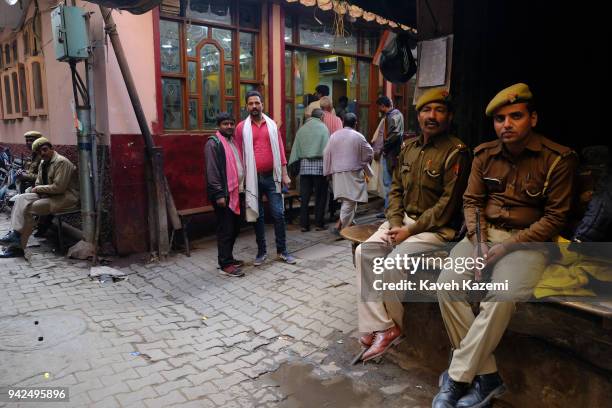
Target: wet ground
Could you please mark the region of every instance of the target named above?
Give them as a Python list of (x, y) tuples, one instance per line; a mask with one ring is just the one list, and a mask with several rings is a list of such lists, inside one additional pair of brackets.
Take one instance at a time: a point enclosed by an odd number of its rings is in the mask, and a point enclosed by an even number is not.
[[(45, 240), (33, 248), (29, 263), (22, 259), (0, 260), (0, 386), (61, 386), (70, 388), (70, 407), (365, 407), (382, 405), (386, 407), (428, 407), (436, 390), (437, 374), (402, 351), (393, 349), (378, 363), (350, 365), (352, 358), (359, 350), (356, 328), (356, 295), (350, 243), (338, 241), (326, 231), (301, 233), (297, 225), (288, 228), (288, 248), (299, 260), (296, 266), (270, 260), (260, 267), (247, 266), (245, 278), (238, 279), (221, 276), (216, 269), (216, 242), (213, 236), (195, 241), (191, 258), (175, 251), (165, 262), (147, 263), (146, 257), (138, 256), (116, 260), (110, 265), (128, 274), (128, 280), (111, 284), (101, 284), (88, 278), (90, 263), (63, 258), (53, 253)], [(250, 262), (256, 251), (253, 231), (249, 228), (243, 230), (236, 245), (236, 256)], [(272, 227), (267, 226), (268, 252), (274, 253)], [(8, 229), (8, 217), (0, 214), (0, 235)], [(375, 210), (361, 216), (360, 222), (373, 222)]]

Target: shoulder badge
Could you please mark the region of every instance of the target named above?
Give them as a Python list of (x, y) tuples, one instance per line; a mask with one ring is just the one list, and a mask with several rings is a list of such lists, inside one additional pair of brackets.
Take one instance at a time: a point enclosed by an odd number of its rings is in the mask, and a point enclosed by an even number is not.
[(483, 143), (477, 146), (474, 150), (474, 154), (476, 155), (481, 152), (485, 150), (493, 148), (498, 146), (500, 142), (499, 140), (494, 140), (492, 141)]
[(571, 148), (562, 145), (552, 141), (549, 139), (543, 136), (541, 136), (541, 143), (550, 150), (551, 150), (557, 153), (562, 157), (565, 157), (575, 153)]

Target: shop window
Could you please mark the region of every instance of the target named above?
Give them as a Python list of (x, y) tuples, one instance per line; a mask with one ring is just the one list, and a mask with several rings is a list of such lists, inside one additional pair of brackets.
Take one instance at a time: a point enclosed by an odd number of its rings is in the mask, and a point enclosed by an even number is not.
[(213, 28), (212, 31), (212, 38), (218, 42), (223, 49), (224, 53), (224, 60), (229, 61), (233, 59), (233, 50), (232, 31), (223, 29)]
[(189, 102), (189, 128), (190, 130), (194, 130), (198, 128), (198, 103), (197, 99), (190, 99)]
[(187, 0), (186, 14), (185, 12), (187, 18), (195, 19), (215, 23), (232, 24), (232, 14), (233, 4), (225, 0)]
[(225, 76), (224, 80), (225, 84), (225, 95), (229, 96), (233, 96), (234, 94), (234, 89), (233, 85), (234, 81), (233, 74), (233, 66), (231, 65), (226, 65), (225, 68)]
[[(261, 82), (260, 59), (257, 52), (258, 48), (261, 3), (257, 1), (189, 1), (180, 1), (181, 8), (187, 16), (181, 21), (160, 19), (160, 43), (162, 58), (163, 103), (164, 127), (168, 130), (193, 130), (209, 132), (216, 128), (216, 116), (221, 111), (228, 111), (238, 120), (241, 114), (240, 107), (244, 92), (251, 89), (261, 90)], [(164, 0), (161, 10), (162, 16), (172, 13), (169, 1)], [(238, 19), (232, 19), (232, 11)]]
[(360, 92), (359, 99), (365, 101), (369, 100), (369, 92), (370, 80), (369, 82), (370, 74), (370, 66), (369, 62), (359, 61), (359, 74)]
[(189, 61), (188, 64), (188, 76), (187, 80), (189, 93), (193, 94), (197, 94), (197, 76), (196, 71), (197, 67), (197, 63), (193, 61)]
[(372, 33), (367, 33), (365, 37), (363, 39), (363, 54), (370, 55), (374, 55), (377, 49), (379, 40), (378, 36)]
[(287, 16), (285, 17), (284, 30), (284, 39), (285, 43), (294, 43), (293, 28), (293, 20), (291, 16)]
[(184, 129), (183, 118), (183, 101), (181, 79), (166, 78), (162, 78), (163, 96), (164, 127), (168, 129)]
[(226, 112), (233, 116), (234, 114), (234, 101), (232, 100), (228, 101), (226, 101)]
[(288, 99), (293, 99), (293, 84), (292, 63), (292, 51), (285, 51), (285, 94)]
[(192, 57), (196, 57), (196, 48), (197, 44), (208, 36), (208, 31), (207, 27), (203, 26), (193, 25), (189, 24), (186, 28), (187, 46), (187, 56)]
[(240, 53), (239, 57), (240, 71), (240, 79), (255, 79), (255, 47), (254, 34), (248, 33), (240, 32)]
[(180, 39), (179, 28), (179, 23), (164, 20), (160, 20), (160, 43), (161, 71), (169, 73), (176, 73), (181, 72)]
[(299, 41), (300, 45), (304, 45), (338, 51), (343, 51), (353, 53), (357, 53), (357, 38), (353, 36), (349, 33), (345, 33), (345, 36), (336, 36), (330, 27), (332, 27), (332, 25), (304, 22), (300, 22), (299, 27)]
[(219, 113), (221, 104), (220, 97), (220, 77), (221, 73), (220, 69), (221, 63), (220, 50), (212, 44), (207, 44), (202, 48), (201, 55), (201, 63), (200, 67), (202, 79), (202, 99), (203, 127), (206, 129), (214, 129), (216, 126), (216, 115)]
[(246, 28), (257, 29), (259, 26), (259, 9), (260, 5), (258, 3), (250, 4), (245, 4), (244, 2), (240, 2), (239, 9), (239, 26), (242, 28)]

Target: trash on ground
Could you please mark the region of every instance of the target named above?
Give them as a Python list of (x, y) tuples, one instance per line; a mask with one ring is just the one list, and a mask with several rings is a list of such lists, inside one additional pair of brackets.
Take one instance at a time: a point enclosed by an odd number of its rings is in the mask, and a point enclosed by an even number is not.
[(94, 251), (94, 245), (91, 243), (82, 240), (77, 242), (74, 246), (70, 247), (67, 253), (67, 257), (75, 259), (81, 259), (85, 260), (93, 257)]
[(97, 266), (90, 269), (89, 277), (93, 279), (97, 278), (100, 283), (109, 283), (127, 279), (127, 274), (123, 271), (106, 266)]

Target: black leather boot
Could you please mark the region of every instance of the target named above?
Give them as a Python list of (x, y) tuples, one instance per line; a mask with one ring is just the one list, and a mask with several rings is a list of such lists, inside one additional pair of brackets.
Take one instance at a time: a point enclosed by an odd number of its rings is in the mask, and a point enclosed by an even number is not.
[(12, 247), (4, 248), (0, 253), (0, 258), (9, 258), (20, 257), (24, 256), (24, 251), (20, 248), (16, 247)]
[(11, 230), (4, 236), (0, 238), (0, 244), (8, 246), (20, 245), (20, 235), (17, 231)]
[(432, 404), (432, 408), (454, 408), (459, 400), (463, 397), (471, 384), (454, 381), (449, 375), (447, 370), (441, 376), (440, 392), (434, 397)]
[(505, 392), (506, 388), (501, 378), (497, 372), (489, 374), (477, 375), (474, 379), (472, 385), (466, 394), (459, 401), (456, 406), (458, 408), (482, 408), (489, 407), (493, 398), (495, 398), (501, 395)]

